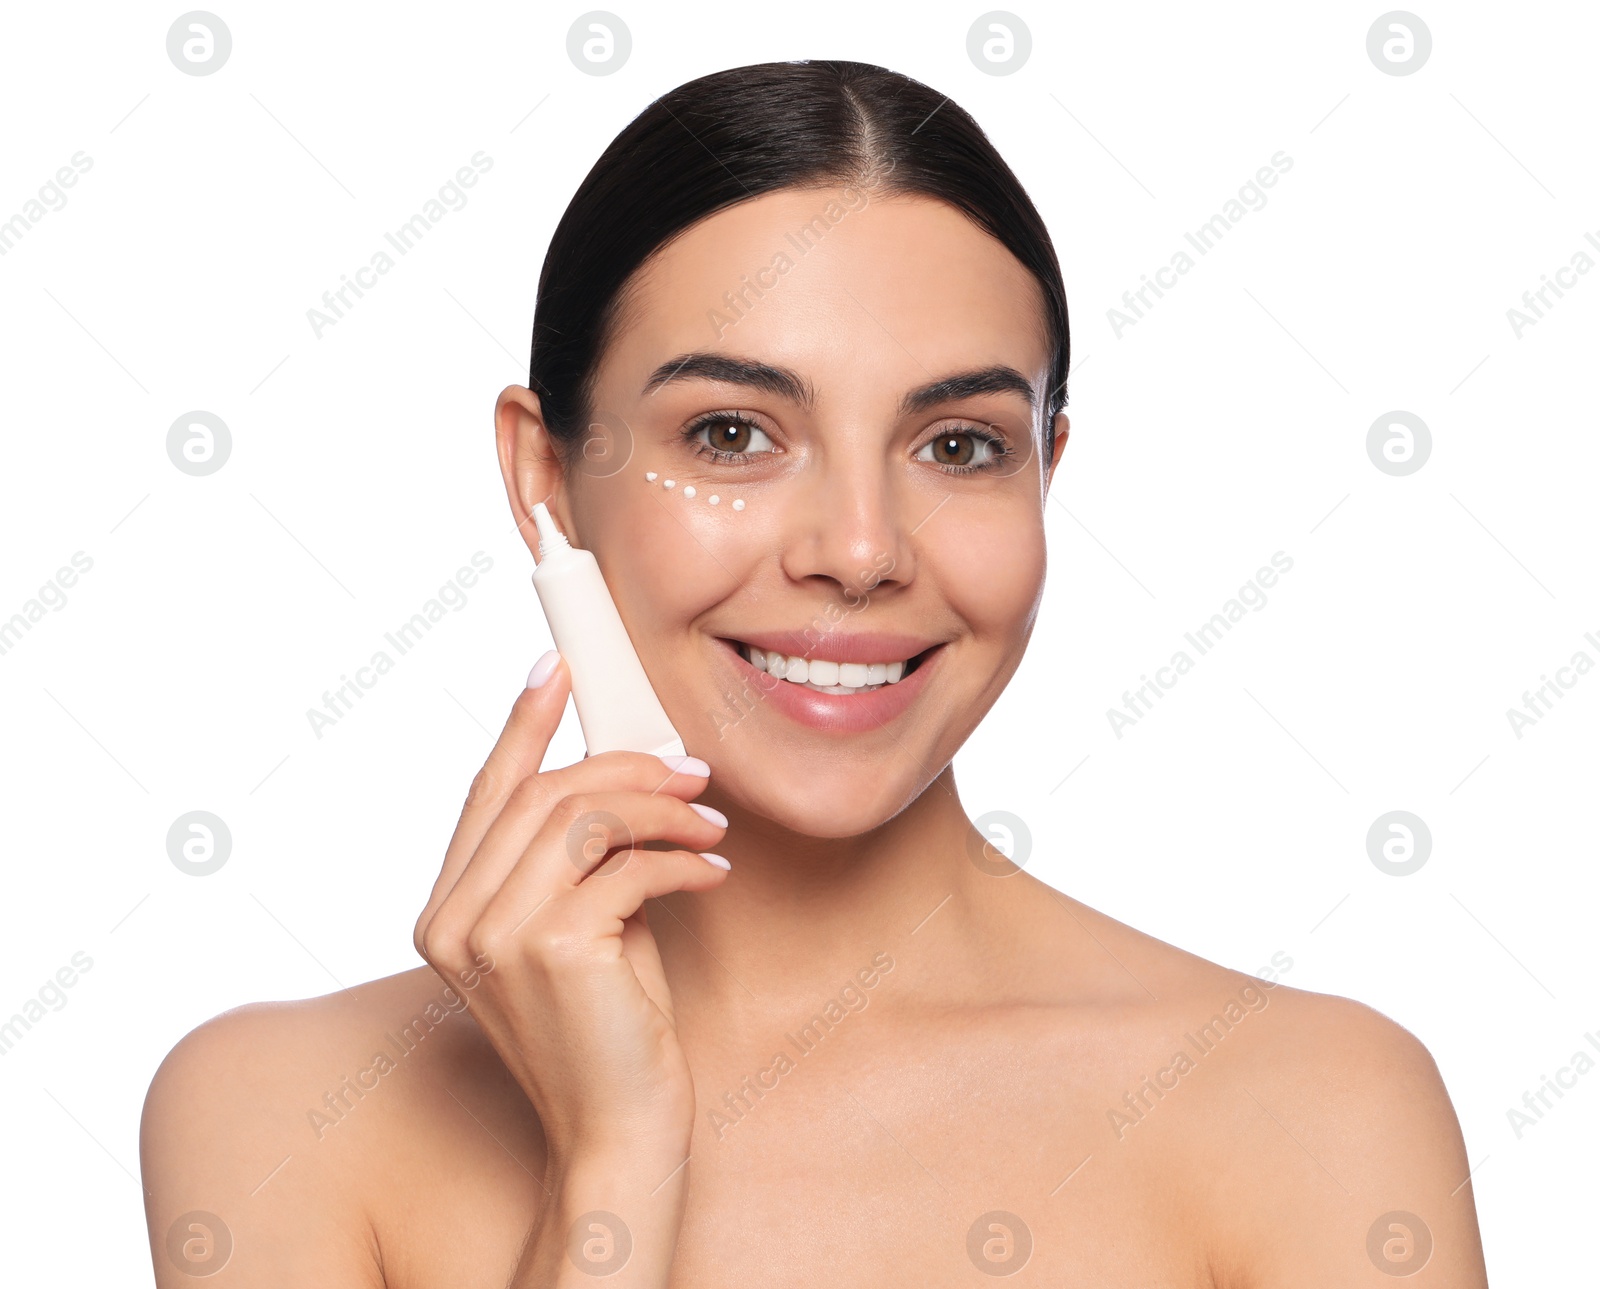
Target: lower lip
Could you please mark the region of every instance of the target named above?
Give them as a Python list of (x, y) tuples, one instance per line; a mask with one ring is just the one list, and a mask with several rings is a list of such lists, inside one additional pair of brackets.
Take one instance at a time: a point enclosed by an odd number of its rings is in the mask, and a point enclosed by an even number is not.
[(901, 715), (914, 701), (941, 660), (945, 646), (938, 646), (900, 681), (859, 695), (830, 695), (781, 679), (775, 679), (746, 660), (735, 646), (718, 639), (719, 646), (726, 650), (750, 686), (783, 714), (808, 727), (828, 732), (855, 733), (875, 731)]

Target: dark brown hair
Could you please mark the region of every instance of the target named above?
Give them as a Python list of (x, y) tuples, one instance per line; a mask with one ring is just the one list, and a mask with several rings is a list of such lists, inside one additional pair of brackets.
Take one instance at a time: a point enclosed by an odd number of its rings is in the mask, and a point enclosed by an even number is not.
[(1065, 405), (1070, 341), (1064, 284), (1048, 230), (1016, 177), (970, 115), (919, 81), (875, 65), (849, 61), (805, 60), (757, 64), (724, 70), (687, 82), (655, 100), (617, 135), (581, 183), (552, 235), (538, 285), (528, 387), (539, 396), (547, 427), (563, 453), (581, 441), (591, 415), (595, 374), (635, 271), (668, 240), (715, 212), (776, 189), (844, 184), (892, 194), (922, 194), (950, 203), (1006, 247), (1034, 276), (1042, 290), (1053, 351), (1051, 389), (1045, 409), (1046, 462), (1053, 449), (1054, 415)]

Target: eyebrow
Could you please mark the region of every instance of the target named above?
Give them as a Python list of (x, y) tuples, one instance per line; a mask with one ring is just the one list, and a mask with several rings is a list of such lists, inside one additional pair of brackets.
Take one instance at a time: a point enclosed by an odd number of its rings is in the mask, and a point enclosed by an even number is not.
[[(815, 405), (815, 392), (811, 384), (790, 369), (718, 353), (693, 352), (682, 354), (660, 365), (647, 380), (641, 393), (647, 395), (670, 383), (698, 379), (741, 385), (771, 393), (811, 411)], [(1023, 397), (1031, 410), (1036, 407), (1033, 386), (1019, 371), (1007, 365), (999, 364), (949, 376), (919, 387), (904, 394), (899, 406), (899, 415), (914, 414), (944, 402), (991, 393), (1013, 393)]]

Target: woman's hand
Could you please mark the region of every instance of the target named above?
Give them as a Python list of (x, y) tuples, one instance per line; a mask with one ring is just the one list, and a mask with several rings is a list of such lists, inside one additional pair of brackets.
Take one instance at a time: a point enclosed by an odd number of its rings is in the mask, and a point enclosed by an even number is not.
[[(721, 884), (727, 869), (699, 853), (724, 836), (726, 819), (688, 800), (705, 789), (707, 766), (689, 757), (677, 771), (655, 755), (607, 751), (561, 769), (538, 771), (570, 692), (567, 669), (560, 659), (544, 684), (524, 690), (487, 762), (474, 780), (428, 903), (415, 925), (414, 945), (446, 982), (465, 995), (470, 1012), (533, 1104), (547, 1139), (552, 1176), (584, 1172), (597, 1163), (631, 1159), (659, 1170), (659, 1181), (687, 1155), (695, 1105), (691, 1073), (675, 1032), (672, 1001), (642, 902), (671, 891), (704, 891)], [(649, 841), (666, 841), (686, 850), (634, 849)]]

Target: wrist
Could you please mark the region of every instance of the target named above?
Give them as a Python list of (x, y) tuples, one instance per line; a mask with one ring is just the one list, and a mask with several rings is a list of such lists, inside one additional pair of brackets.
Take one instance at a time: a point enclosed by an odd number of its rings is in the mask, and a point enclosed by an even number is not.
[(558, 1277), (548, 1282), (565, 1285), (574, 1272), (581, 1273), (570, 1283), (586, 1285), (603, 1276), (614, 1286), (666, 1286), (686, 1204), (689, 1167), (686, 1153), (673, 1158), (663, 1153), (636, 1150), (630, 1154), (581, 1152), (559, 1166), (553, 1162), (546, 1176), (548, 1195), (541, 1221), (544, 1266)]
[(574, 1175), (590, 1180), (616, 1175), (638, 1179), (650, 1177), (652, 1188), (673, 1173), (690, 1155), (692, 1132), (630, 1133), (625, 1136), (586, 1133), (580, 1137), (557, 1133), (546, 1133), (547, 1184), (553, 1188), (556, 1181)]
[(600, 1197), (611, 1195), (634, 1198), (667, 1195), (686, 1186), (689, 1171), (687, 1147), (652, 1147), (629, 1149), (588, 1149), (560, 1154), (552, 1152), (546, 1172), (545, 1183), (552, 1197), (566, 1204), (570, 1197)]

